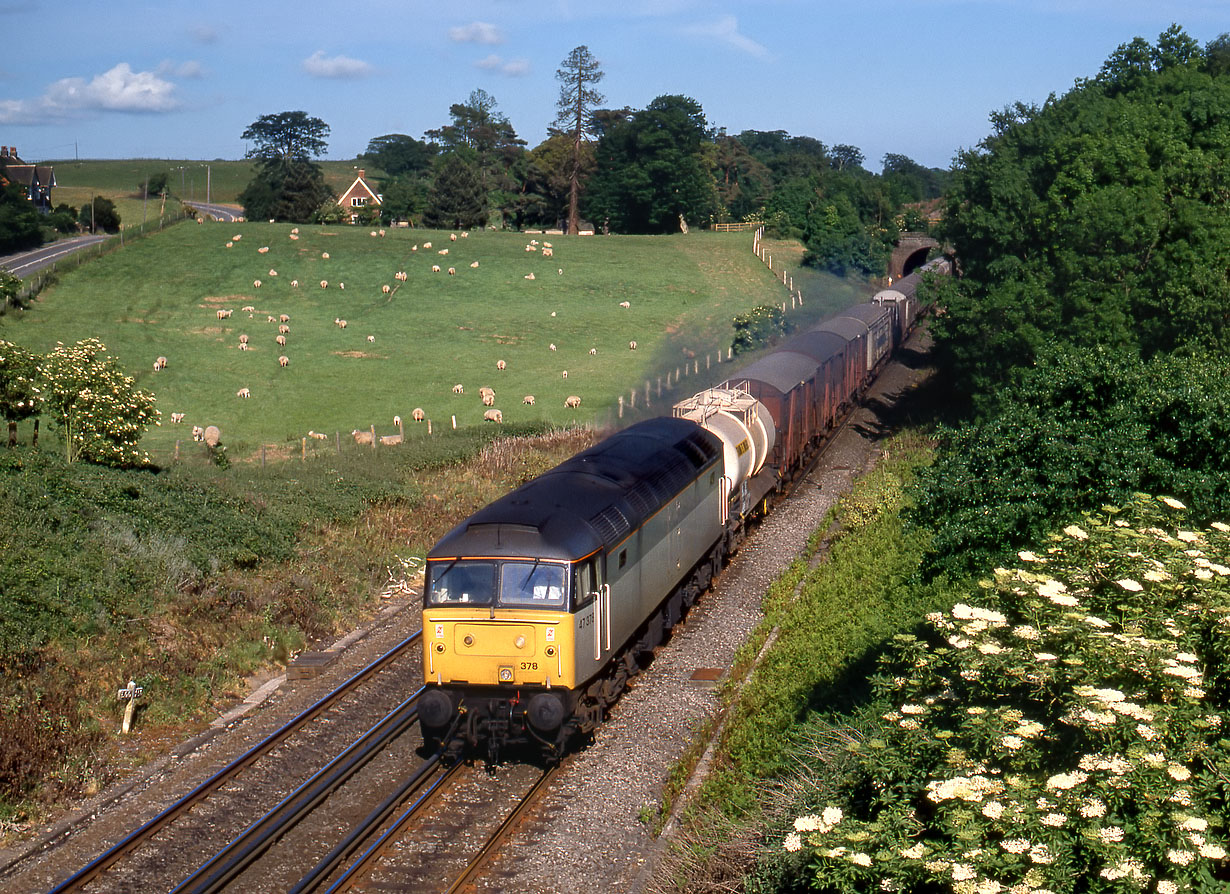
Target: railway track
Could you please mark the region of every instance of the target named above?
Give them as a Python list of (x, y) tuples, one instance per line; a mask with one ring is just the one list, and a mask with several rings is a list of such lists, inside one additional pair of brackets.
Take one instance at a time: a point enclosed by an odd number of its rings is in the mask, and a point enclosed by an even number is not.
[(290, 743), (297, 735), (302, 737), (313, 729), (313, 722), (327, 719), (349, 695), (394, 666), (399, 659), (416, 654), (412, 648), (419, 640), (421, 632), (414, 632), (298, 715), (235, 759), (141, 826), (124, 837), (52, 889), (51, 894), (80, 891), (107, 875), (118, 889), (141, 890), (140, 884), (116, 882), (115, 877), (123, 874), (123, 867), (136, 859), (144, 847), (157, 838), (161, 849), (167, 848), (175, 825), (241, 779), (263, 765), (274, 752)]

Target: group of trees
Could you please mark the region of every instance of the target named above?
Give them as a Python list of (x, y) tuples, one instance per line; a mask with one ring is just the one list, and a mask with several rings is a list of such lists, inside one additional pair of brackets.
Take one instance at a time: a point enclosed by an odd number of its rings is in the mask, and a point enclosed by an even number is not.
[[(578, 46), (561, 62), (556, 117), (547, 140), (529, 149), (492, 96), (480, 88), (449, 108), (449, 122), (426, 132), (421, 140), (401, 133), (373, 137), (360, 159), (378, 181), (383, 204), (369, 213), (442, 227), (561, 225), (575, 233), (582, 217), (609, 231), (631, 233), (676, 233), (684, 223), (760, 219), (781, 234), (805, 240), (809, 262), (836, 272), (881, 273), (900, 228), (926, 224), (906, 206), (938, 198), (944, 188), (947, 172), (922, 166), (902, 155), (887, 155), (880, 175), (865, 170), (863, 154), (855, 147), (773, 132), (746, 131), (733, 136), (711, 126), (697, 100), (681, 95), (661, 95), (642, 110), (603, 108), (604, 96), (595, 89), (605, 72), (586, 46)], [(241, 198), (249, 217), (300, 220), (338, 214), (311, 159), (324, 152), (328, 126), (301, 111), (263, 116), (242, 135), (257, 144), (248, 154), (262, 163), (259, 172)]]
[(1230, 198), (1222, 173), (1230, 167), (1230, 39), (1222, 37), (1203, 49), (1176, 25), (1151, 44), (1139, 38), (1117, 49), (1097, 75), (1038, 107), (1016, 104), (993, 116), (993, 132), (975, 149), (962, 153), (953, 174), (943, 231), (957, 251), (963, 276), (940, 286), (937, 299), (946, 312), (935, 320), (936, 357), (955, 404), (965, 403), (965, 421), (946, 431), (937, 462), (924, 472), (917, 518), (936, 534), (936, 566), (965, 572), (999, 559), (1065, 514), (1125, 501), (1136, 491), (1168, 494), (1187, 502), (1197, 518), (1230, 517), (1230, 363), (1226, 359), (1230, 338)]

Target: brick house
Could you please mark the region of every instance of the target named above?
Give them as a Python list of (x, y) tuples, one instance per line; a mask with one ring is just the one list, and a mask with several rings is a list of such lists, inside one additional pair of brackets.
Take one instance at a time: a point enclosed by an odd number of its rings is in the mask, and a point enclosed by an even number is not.
[(20, 159), (15, 146), (0, 146), (0, 185), (19, 184), (24, 187), (27, 197), (39, 210), (46, 212), (51, 210), (51, 191), (56, 185), (52, 166), (27, 164)]
[(358, 222), (361, 209), (371, 206), (380, 206), (381, 198), (368, 184), (365, 180), (365, 169), (359, 169), (357, 177), (353, 183), (341, 196), (337, 203), (349, 212), (351, 224)]

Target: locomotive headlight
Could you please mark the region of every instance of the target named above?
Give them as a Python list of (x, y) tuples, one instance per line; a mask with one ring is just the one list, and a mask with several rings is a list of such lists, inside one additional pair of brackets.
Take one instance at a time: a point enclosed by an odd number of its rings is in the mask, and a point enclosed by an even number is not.
[(441, 642), (435, 644), (435, 651), (438, 653), (443, 653), (445, 650), (445, 644)]
[(526, 639), (524, 635), (518, 635), (514, 641), (514, 645), (519, 649), (523, 649), (526, 644)]
[(472, 646), (474, 642), (472, 635), (466, 635), (463, 639), (464, 644), (467, 646)]
[(547, 646), (544, 651), (547, 657), (554, 657), (556, 651), (554, 646)]
[(513, 668), (508, 666), (499, 667), (498, 674), (498, 678), (500, 682), (512, 682), (514, 677)]

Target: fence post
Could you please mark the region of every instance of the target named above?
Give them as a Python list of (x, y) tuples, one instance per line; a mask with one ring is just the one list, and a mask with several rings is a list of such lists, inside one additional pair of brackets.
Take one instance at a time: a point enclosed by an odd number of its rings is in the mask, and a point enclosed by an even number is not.
[(303, 437), (301, 440), (301, 461), (306, 462), (306, 448), (307, 438)]
[(455, 414), (451, 416), (452, 420), (452, 428), (455, 430), (457, 426)]
[(623, 416), (624, 404), (624, 399), (621, 394), (618, 399), (618, 416), (621, 420)]
[(335, 436), (337, 452), (341, 456), (340, 437), (340, 432), (335, 432)]
[(370, 425), (370, 430), (372, 437), (372, 448), (374, 452), (376, 448), (377, 441), (375, 433), (374, 424)]

